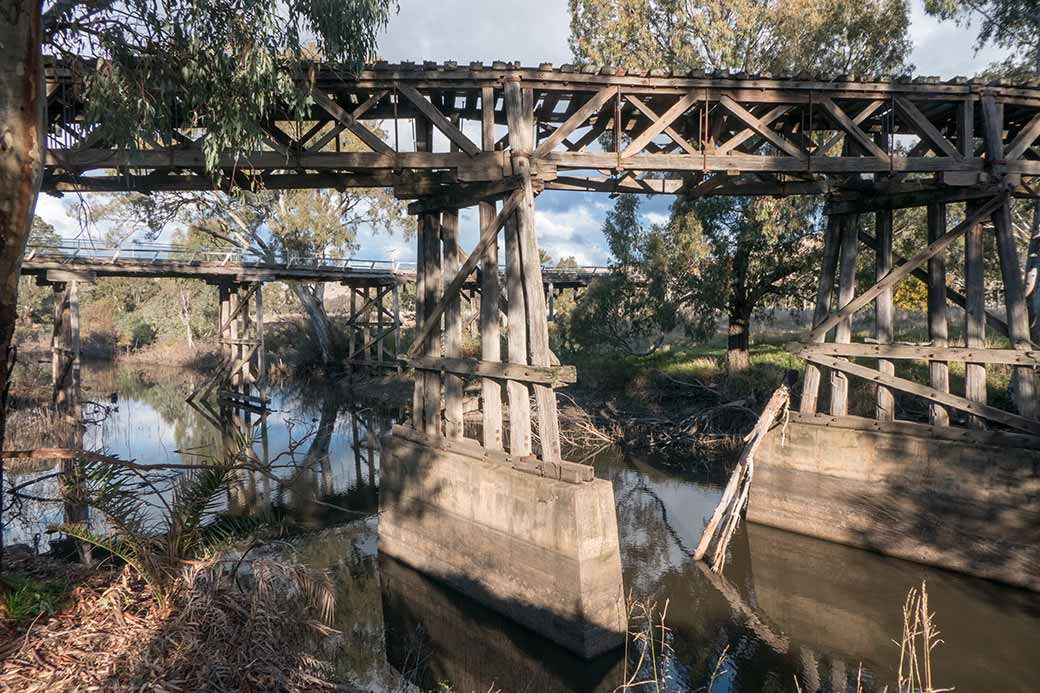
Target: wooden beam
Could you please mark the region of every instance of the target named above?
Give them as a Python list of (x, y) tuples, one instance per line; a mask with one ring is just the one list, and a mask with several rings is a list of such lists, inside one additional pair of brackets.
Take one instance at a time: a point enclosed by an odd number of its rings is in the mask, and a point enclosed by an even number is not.
[(550, 152), (576, 129), (580, 127), (593, 115), (599, 112), (602, 107), (611, 99), (616, 97), (618, 91), (616, 87), (609, 86), (601, 89), (597, 92), (550, 135), (540, 143), (534, 153), (534, 158), (541, 158)]
[(1008, 160), (1020, 159), (1023, 155), (1035, 142), (1040, 135), (1040, 113), (1037, 113), (1019, 132), (1013, 141), (1009, 144), (1004, 158)]
[(841, 129), (855, 141), (858, 146), (869, 154), (887, 163), (891, 157), (883, 150), (864, 132), (858, 126), (849, 116), (828, 97), (824, 97), (819, 103), (824, 110)]
[[(985, 296), (984, 255), (984, 242), (981, 224), (977, 224), (966, 232), (965, 239), (964, 268), (964, 276), (966, 300), (965, 311), (965, 342), (968, 350), (985, 348), (985, 331), (986, 319)], [(987, 383), (985, 362), (974, 359), (965, 359), (965, 395), (967, 399), (985, 404), (987, 400)], [(972, 417), (969, 424), (974, 428), (984, 428), (984, 421), (978, 417)], [(1015, 350), (1002, 350), (1016, 355), (1026, 353)], [(971, 209), (970, 202), (967, 209)]]
[[(656, 137), (670, 127), (672, 123), (693, 106), (704, 94), (699, 90), (692, 90), (678, 100), (662, 115), (652, 120), (646, 129), (634, 138), (621, 154), (622, 159), (640, 152)], [(695, 149), (689, 153), (696, 153)]]
[[(694, 154), (698, 153), (698, 149), (670, 125), (664, 129), (664, 133), (689, 154)], [(626, 94), (625, 99), (646, 116), (652, 123), (658, 121), (661, 117), (647, 105), (638, 97), (630, 94)]]
[[(505, 84), (505, 102), (512, 145), (515, 153), (514, 166), (523, 179), (520, 200), (514, 215), (517, 225), (520, 261), (522, 269), (523, 299), (526, 309), (529, 356), (522, 361), (537, 366), (550, 366), (552, 360), (548, 337), (548, 322), (535, 225), (534, 196), (531, 178), (530, 158), (521, 155), (530, 152), (534, 143), (533, 104), (529, 104), (526, 92), (522, 94), (519, 83), (512, 81)], [(538, 429), (542, 460), (555, 463), (562, 459), (555, 393), (551, 387), (536, 384), (532, 386), (537, 403)], [(511, 350), (510, 360), (515, 356)]]
[(475, 144), (429, 101), (412, 86), (405, 83), (399, 83), (396, 89), (402, 94), (452, 142), (456, 144), (460, 149), (471, 157), (481, 153), (482, 149)]
[[(357, 120), (360, 116), (380, 99), (363, 104), (353, 113), (349, 113), (317, 87), (311, 90), (311, 96), (317, 105), (325, 111), (339, 124), (354, 134), (375, 152), (387, 154), (395, 153), (395, 150), (386, 143), (377, 135)], [(318, 151), (336, 134), (331, 134), (330, 138), (323, 137), (316, 142), (310, 150)], [(379, 97), (385, 96), (385, 90)]]
[(468, 375), (556, 387), (578, 382), (575, 366), (537, 366), (514, 363), (504, 363), (497, 361), (487, 361), (469, 358), (456, 358), (416, 357), (404, 359), (406, 364), (418, 370), (429, 370), (461, 375)]
[[(891, 271), (893, 264), (892, 244), (893, 240), (893, 210), (883, 210), (876, 214), (875, 224), (877, 244), (875, 250), (875, 282), (882, 280)], [(888, 288), (879, 293), (875, 301), (875, 337), (880, 344), (889, 345), (894, 337), (894, 323), (895, 313), (892, 288)], [(891, 390), (884, 386), (879, 385), (877, 389), (876, 402), (876, 416), (879, 420), (890, 421), (895, 420), (895, 399)], [(895, 375), (895, 368), (893, 362), (880, 358), (878, 365), (879, 371), (886, 375)]]
[[(1013, 348), (1027, 350), (1031, 343), (1023, 275), (1011, 226), (1011, 215), (1008, 199), (1004, 197), (1001, 204), (991, 211), (996, 233), (996, 244), (1003, 280), (1009, 338)], [(987, 158), (995, 165), (1003, 159), (1003, 110), (988, 95), (983, 97), (984, 137)], [(1016, 406), (1022, 415), (1031, 419), (1037, 418), (1038, 407), (1035, 372), (1028, 368), (1017, 368), (1013, 371), (1011, 385)]]
[[(840, 243), (838, 284), (839, 288), (838, 307), (843, 308), (854, 299), (856, 287), (856, 266), (858, 243), (858, 216), (844, 216), (837, 221), (840, 232)], [(846, 415), (848, 408), (848, 378), (843, 372), (831, 370), (831, 393), (830, 414), (835, 415)], [(837, 323), (835, 333), (835, 342), (839, 344), (847, 344), (851, 341), (852, 323), (852, 316), (850, 315)]]
[[(946, 347), (948, 343), (948, 324), (946, 290), (946, 271), (943, 253), (937, 253), (928, 260), (927, 306), (929, 340), (937, 347)], [(927, 207), (927, 226), (929, 242), (934, 242), (941, 238), (946, 231), (946, 205), (933, 203)], [(931, 360), (929, 364), (929, 378), (932, 387), (940, 391), (949, 392), (949, 370), (946, 362)], [(949, 414), (941, 404), (933, 403), (929, 408), (931, 424), (939, 426), (949, 425)]]
[[(754, 130), (745, 128), (726, 141), (715, 148), (715, 154), (725, 154), (752, 138), (756, 134)], [(760, 122), (767, 126), (774, 121), (794, 108), (793, 104), (775, 106), (761, 117)]]
[[(519, 203), (522, 195), (522, 190), (517, 190), (507, 198), (502, 208), (493, 222), (481, 231), (481, 235), (474, 249), (467, 258), (458, 272), (445, 289), (444, 294), (431, 313), (429, 320), (433, 321), (438, 320), (443, 315), (449, 300), (458, 294), (469, 275), (474, 271), (486, 246), (502, 227), (506, 219), (515, 209)], [(423, 324), (406, 356), (412, 357), (417, 355), (422, 341), (427, 337), (432, 327), (432, 322)]]
[[(836, 217), (829, 217), (827, 229), (825, 230), (824, 243), (813, 318), (813, 328), (819, 326), (829, 314), (838, 260), (839, 244), (838, 226)], [(803, 413), (816, 413), (821, 375), (820, 371), (816, 366), (806, 363), (800, 408)], [(824, 342), (827, 330), (810, 338), (815, 342)]]
[[(493, 231), (489, 231), (489, 240), (480, 256), (480, 308), (479, 327), (482, 361), (497, 362), (501, 360), (501, 345), (499, 315), (499, 304), (501, 296), (499, 278), (498, 226)], [(481, 404), (484, 447), (490, 450), (503, 450), (502, 384), (491, 378), (483, 378), (481, 382)], [(486, 150), (494, 147), (494, 92), (492, 87), (483, 87), (482, 92), (482, 145)], [(481, 234), (493, 224), (497, 224), (495, 202), (480, 202), (479, 207), (479, 219)]]
[(443, 210), (459, 209), (476, 205), (483, 201), (509, 194), (519, 188), (521, 184), (520, 176), (511, 176), (498, 181), (456, 186), (434, 195), (409, 204), (407, 210), (410, 215)]
[(971, 362), (983, 364), (999, 364), (1032, 367), (1040, 366), (1040, 351), (1020, 351), (1012, 349), (998, 349), (982, 347), (951, 347), (927, 346), (893, 343), (888, 344), (856, 343), (843, 344), (833, 343), (812, 343), (790, 342), (785, 346), (790, 352), (807, 359), (820, 355), (854, 358), (875, 358), (880, 359), (958, 362)]
[(763, 124), (761, 120), (748, 111), (728, 95), (724, 94), (719, 99), (720, 104), (757, 133), (786, 154), (797, 159), (807, 158), (807, 153), (772, 129)]
[(874, 382), (959, 410), (997, 422), (1033, 435), (1040, 435), (1040, 422), (1009, 413), (991, 406), (979, 403), (899, 377), (885, 375), (874, 369), (833, 357), (820, 355), (812, 357), (814, 362)]
[(957, 160), (963, 160), (962, 156), (957, 149), (908, 98), (901, 96), (895, 96), (894, 101), (897, 111), (901, 113), (920, 136), (930, 144), (936, 153)]
[(893, 287), (912, 273), (915, 268), (920, 266), (932, 257), (942, 252), (966, 232), (972, 226), (1001, 206), (1006, 198), (999, 196), (980, 206), (978, 211), (972, 214), (957, 226), (916, 254), (907, 262), (897, 267), (883, 279), (854, 299), (846, 306), (820, 323), (810, 334), (814, 341), (823, 341), (817, 339), (845, 319), (849, 317), (872, 301), (883, 290)]
[[(449, 371), (444, 375), (444, 399), (445, 435), (450, 438), (462, 438), (464, 433), (463, 410), (463, 383), (460, 376)], [(458, 223), (458, 214), (457, 209), (443, 212), (442, 220), (443, 255), (444, 271), (446, 277), (454, 278), (459, 269)], [(457, 359), (462, 357), (462, 318), (460, 297), (457, 296), (449, 302), (445, 312), (444, 331), (444, 355), (446, 359)]]
[[(984, 314), (990, 327), (996, 330), (1001, 334), (1006, 336), (1008, 332), (1007, 324), (991, 310), (987, 309)], [(952, 287), (947, 286), (947, 299), (967, 311), (967, 301), (965, 296)], [(877, 250), (878, 244), (875, 238), (865, 232), (860, 231), (860, 240), (869, 248)], [(928, 277), (927, 272), (919, 267), (913, 270), (912, 274), (927, 286)], [(908, 262), (905, 258), (897, 254), (893, 254), (893, 262), (901, 264)], [(968, 215), (972, 213), (969, 208)]]

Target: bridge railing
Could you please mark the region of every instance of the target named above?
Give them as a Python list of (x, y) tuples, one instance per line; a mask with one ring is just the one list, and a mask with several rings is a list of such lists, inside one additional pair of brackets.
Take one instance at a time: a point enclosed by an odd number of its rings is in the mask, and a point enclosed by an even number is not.
[[(66, 239), (55, 244), (29, 243), (24, 259), (27, 263), (46, 261), (68, 264), (79, 262), (117, 264), (121, 261), (140, 263), (174, 262), (196, 265), (210, 265), (289, 269), (295, 268), (337, 271), (415, 273), (416, 263), (411, 261), (348, 258), (325, 255), (294, 255), (282, 256), (275, 262), (254, 251), (237, 248), (196, 248), (179, 244), (131, 243), (115, 246), (84, 239)], [(585, 275), (609, 274), (609, 268), (601, 266), (547, 267), (543, 270), (555, 273), (571, 273)]]

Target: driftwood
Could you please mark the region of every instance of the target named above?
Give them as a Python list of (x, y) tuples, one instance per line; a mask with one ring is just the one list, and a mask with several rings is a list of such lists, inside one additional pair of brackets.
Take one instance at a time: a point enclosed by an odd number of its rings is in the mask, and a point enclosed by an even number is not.
[(703, 533), (694, 554), (696, 560), (703, 560), (713, 543), (715, 547), (711, 567), (716, 572), (721, 572), (725, 563), (726, 549), (734, 531), (739, 523), (740, 517), (747, 506), (753, 473), (754, 453), (774, 422), (787, 408), (790, 394), (786, 386), (781, 385), (772, 395), (755, 426), (745, 439), (746, 445), (731, 476), (718, 505)]

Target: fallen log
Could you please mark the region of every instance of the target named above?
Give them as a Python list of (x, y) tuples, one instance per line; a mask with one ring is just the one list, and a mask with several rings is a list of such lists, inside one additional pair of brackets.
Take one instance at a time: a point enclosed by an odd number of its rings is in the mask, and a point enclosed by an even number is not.
[(753, 474), (755, 452), (776, 419), (782, 416), (787, 409), (790, 397), (789, 389), (783, 384), (772, 395), (753, 429), (744, 439), (746, 445), (728, 482), (719, 503), (705, 528), (694, 554), (695, 560), (704, 560), (711, 547), (715, 546), (711, 563), (712, 571), (721, 572), (725, 563), (726, 549), (748, 503)]

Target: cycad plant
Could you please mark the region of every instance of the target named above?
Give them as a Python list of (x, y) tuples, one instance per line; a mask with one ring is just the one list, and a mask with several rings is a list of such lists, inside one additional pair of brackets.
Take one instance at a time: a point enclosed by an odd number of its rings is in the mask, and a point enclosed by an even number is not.
[(84, 523), (65, 523), (51, 526), (49, 530), (61, 532), (74, 539), (107, 551), (132, 567), (154, 590), (160, 602), (165, 602), (170, 588), (186, 562), (202, 558), (230, 540), (261, 529), (272, 520), (268, 515), (234, 519), (217, 523), (207, 522), (216, 516), (221, 497), (231, 481), (247, 439), (243, 436), (230, 446), (222, 460), (212, 459), (209, 464), (195, 465), (178, 472), (164, 492), (159, 486), (163, 483), (132, 465), (115, 464), (101, 460), (82, 462), (65, 481), (66, 502), (73, 505), (90, 506), (104, 515), (107, 526), (104, 532), (93, 531)]

